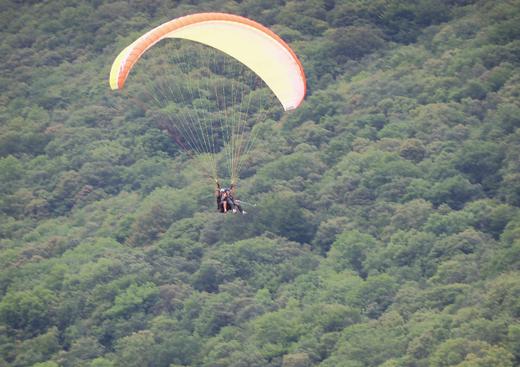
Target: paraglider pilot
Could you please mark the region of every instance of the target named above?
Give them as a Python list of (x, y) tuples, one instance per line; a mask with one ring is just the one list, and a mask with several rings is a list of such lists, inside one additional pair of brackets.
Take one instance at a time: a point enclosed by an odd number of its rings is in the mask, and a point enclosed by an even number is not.
[(221, 188), (220, 183), (216, 179), (216, 190), (215, 192), (217, 204), (217, 210), (223, 213), (227, 213), (230, 209), (234, 214), (238, 211), (243, 214), (247, 213), (241, 208), (239, 200), (235, 200), (233, 196), (234, 187), (235, 187), (234, 183), (231, 184), (229, 188)]

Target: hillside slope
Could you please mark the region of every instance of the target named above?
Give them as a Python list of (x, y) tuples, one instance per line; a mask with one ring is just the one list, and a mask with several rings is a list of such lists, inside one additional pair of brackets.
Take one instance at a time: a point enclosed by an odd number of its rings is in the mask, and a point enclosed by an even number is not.
[[(55, 1), (47, 2), (2, 1), (0, 9), (0, 366), (281, 366), (285, 367), (426, 366), (514, 366), (520, 363), (520, 1), (396, 1), (181, 1)], [(199, 161), (185, 157), (157, 124), (153, 110), (133, 105), (126, 95), (111, 92), (106, 81), (112, 60), (123, 47), (149, 28), (180, 15), (205, 11), (229, 12), (250, 17), (273, 29), (293, 47), (302, 60), (308, 78), (309, 94), (299, 110), (258, 123), (259, 138), (240, 182), (239, 193), (244, 200), (257, 204), (246, 216), (218, 215), (213, 209), (212, 183), (202, 176)], [(135, 76), (158, 71), (138, 69)]]

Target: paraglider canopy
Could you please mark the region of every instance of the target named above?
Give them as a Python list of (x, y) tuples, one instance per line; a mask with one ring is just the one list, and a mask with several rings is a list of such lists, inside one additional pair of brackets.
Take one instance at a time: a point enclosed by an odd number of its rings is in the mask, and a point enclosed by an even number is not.
[(140, 37), (121, 52), (114, 61), (110, 75), (110, 85), (112, 89), (122, 89), (126, 79), (133, 66), (148, 49), (164, 38), (181, 38), (198, 42), (222, 51), (245, 65), (260, 77), (276, 96), (286, 111), (298, 107), (304, 98), (306, 91), (306, 78), (301, 63), (293, 51), (282, 39), (269, 29), (258, 23), (247, 18), (235, 15), (222, 13), (200, 13), (174, 19), (155, 28)]
[[(110, 87), (115, 90), (122, 89), (130, 72), (143, 55), (154, 55), (150, 58), (144, 57), (138, 65), (145, 65), (147, 61), (155, 60), (150, 68), (134, 74), (142, 79), (131, 98), (136, 99), (137, 104), (145, 107), (161, 130), (167, 133), (181, 149), (201, 162), (206, 175), (213, 178), (229, 177), (235, 184), (261, 129), (257, 127), (271, 115), (279, 113), (280, 108), (274, 108), (277, 99), (285, 111), (294, 109), (300, 105), (306, 93), (306, 81), (302, 65), (293, 51), (278, 35), (255, 21), (236, 15), (221, 13), (199, 13), (171, 20), (145, 33), (120, 52), (113, 63), (110, 74)], [(153, 46), (166, 37), (172, 40), (157, 47)], [(218, 173), (227, 165), (227, 177)], [(157, 65), (167, 66), (162, 72)]]

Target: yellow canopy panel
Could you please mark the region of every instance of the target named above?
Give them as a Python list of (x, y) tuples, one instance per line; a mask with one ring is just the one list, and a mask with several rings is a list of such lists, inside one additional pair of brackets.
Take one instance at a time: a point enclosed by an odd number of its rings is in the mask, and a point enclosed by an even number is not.
[(110, 85), (112, 89), (122, 89), (126, 79), (133, 66), (144, 53), (148, 49), (164, 38), (178, 38), (192, 40), (210, 46), (223, 52), (243, 63), (260, 77), (273, 92), (279, 100), (285, 110), (290, 110), (299, 106), (306, 94), (306, 81), (304, 71), (300, 61), (288, 45), (272, 31), (260, 24), (247, 18), (230, 14), (220, 13), (200, 13), (174, 19), (159, 26), (146, 33), (123, 50), (117, 57), (112, 66), (110, 74)]

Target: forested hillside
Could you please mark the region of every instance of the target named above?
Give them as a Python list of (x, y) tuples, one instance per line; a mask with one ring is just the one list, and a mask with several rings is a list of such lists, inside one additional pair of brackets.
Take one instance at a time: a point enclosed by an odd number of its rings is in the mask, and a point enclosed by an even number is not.
[[(0, 366), (319, 367), (409, 366), (512, 367), (520, 364), (520, 0), (298, 0), (192, 1), (138, 0), (121, 1), (87, 0), (19, 1), (0, 0)], [(133, 103), (127, 94), (109, 90), (110, 65), (119, 52), (141, 34), (172, 18), (205, 11), (227, 12), (251, 18), (275, 31), (296, 51), (306, 71), (308, 92), (304, 103), (295, 111), (275, 113), (257, 124), (258, 140), (239, 180), (238, 195), (250, 204), (247, 215), (220, 214), (215, 211), (214, 183), (201, 172), (199, 160), (183, 154), (158, 124), (153, 110)], [(159, 72), (153, 66), (134, 70), (136, 78)], [(137, 95), (141, 85), (136, 83), (129, 89)]]

